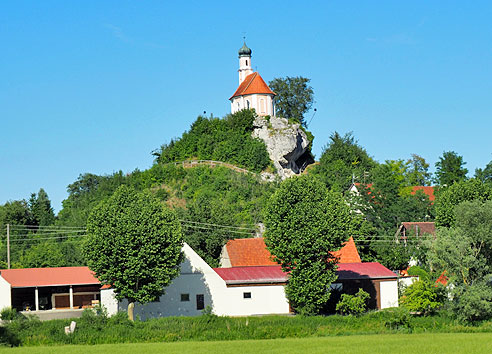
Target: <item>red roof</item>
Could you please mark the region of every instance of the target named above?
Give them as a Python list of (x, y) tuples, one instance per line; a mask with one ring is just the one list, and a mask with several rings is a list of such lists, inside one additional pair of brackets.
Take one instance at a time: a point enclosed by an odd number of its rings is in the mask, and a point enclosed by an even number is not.
[(229, 257), (230, 262), (232, 267), (249, 266), (268, 266), (277, 265), (276, 261), (273, 261), (270, 253), (267, 249), (263, 238), (248, 238), (246, 239), (239, 239), (229, 240), (225, 246)]
[(272, 266), (260, 266), (244, 267), (222, 268), (214, 268), (218, 275), (228, 284), (242, 284), (275, 283), (285, 283), (287, 280), (287, 273), (284, 273), (279, 265)]
[(436, 286), (439, 283), (445, 286), (447, 285), (448, 281), (448, 277), (446, 275), (446, 271), (443, 271), (436, 281), (435, 282)]
[(402, 222), (402, 226), (408, 231), (412, 230), (416, 234), (420, 235), (425, 234), (429, 234), (434, 235), (435, 233), (435, 223), (433, 222)]
[(397, 274), (396, 274), (381, 264), (377, 262), (367, 262), (365, 263), (339, 263), (338, 268), (336, 272), (339, 280), (358, 279), (370, 279), (393, 278), (397, 279)]
[(268, 86), (262, 78), (256, 71), (246, 77), (239, 86), (235, 92), (230, 98), (231, 99), (235, 97), (240, 96), (254, 94), (267, 94), (276, 95)]
[(72, 285), (84, 285), (101, 284), (88, 267), (58, 267), (56, 268), (36, 268), (14, 269), (6, 269), (0, 270), (0, 276), (4, 278), (13, 288), (26, 287), (61, 286)]
[(434, 191), (434, 187), (432, 186), (414, 186), (413, 185), (411, 194), (414, 195), (418, 190), (422, 190), (429, 198), (429, 201), (434, 202), (435, 198)]
[[(263, 238), (248, 238), (246, 239), (241, 239), (229, 240), (225, 246), (229, 257), (230, 262), (232, 267), (249, 266), (268, 266), (277, 265), (271, 254), (267, 249)], [(348, 263), (361, 262), (361, 260), (352, 237), (349, 239), (340, 250), (332, 252), (332, 255), (336, 257), (340, 263)]]
[(339, 263), (361, 263), (361, 259), (358, 253), (353, 237), (350, 237), (348, 241), (345, 243), (341, 249), (330, 253), (337, 258)]
[[(228, 285), (241, 284), (254, 284), (277, 283), (285, 283), (288, 278), (287, 273), (283, 272), (280, 265), (274, 266), (259, 266), (243, 267), (221, 268), (213, 268), (217, 273)], [(376, 279), (397, 279), (396, 274), (379, 263), (375, 262), (369, 262), (367, 263), (339, 263), (336, 272), (339, 280)]]

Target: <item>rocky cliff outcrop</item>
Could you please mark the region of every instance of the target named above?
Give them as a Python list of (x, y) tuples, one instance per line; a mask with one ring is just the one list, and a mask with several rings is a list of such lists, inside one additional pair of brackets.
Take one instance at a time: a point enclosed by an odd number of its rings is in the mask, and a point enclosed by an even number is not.
[(257, 117), (254, 122), (254, 130), (251, 136), (259, 138), (265, 142), (267, 150), (280, 178), (284, 179), (300, 173), (310, 164), (314, 162), (313, 158), (309, 149), (310, 142), (306, 134), (299, 124), (295, 124), (289, 123), (287, 119), (278, 117)]

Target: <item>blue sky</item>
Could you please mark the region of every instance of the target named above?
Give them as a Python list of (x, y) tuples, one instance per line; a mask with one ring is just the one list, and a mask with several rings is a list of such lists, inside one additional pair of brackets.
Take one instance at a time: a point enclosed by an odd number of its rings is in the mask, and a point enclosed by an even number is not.
[(42, 187), (47, 191), (57, 211), (67, 196), (66, 187), (84, 172), (100, 174), (148, 168), (152, 163), (151, 151), (185, 131), (201, 112), (223, 117), (230, 109), (229, 97), (237, 87), (237, 50), (241, 47), (243, 32), (253, 52), (253, 64), (267, 82), (276, 77), (303, 75), (311, 79), (318, 111), (309, 128), (315, 136), (314, 151), (318, 159), (331, 133), (353, 131), (360, 144), (377, 160), (409, 158), (412, 153), (420, 154), (433, 166), (444, 151), (452, 150), (463, 156), (471, 172), (492, 160), (491, 134), (492, 130), (492, 6), (491, 2), (365, 1), (176, 2), (156, 1), (2, 1), (0, 5), (0, 203), (25, 198)]

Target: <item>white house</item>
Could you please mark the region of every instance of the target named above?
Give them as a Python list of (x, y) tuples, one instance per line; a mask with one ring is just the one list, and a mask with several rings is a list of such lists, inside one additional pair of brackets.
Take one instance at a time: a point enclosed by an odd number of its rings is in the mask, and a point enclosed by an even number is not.
[[(165, 291), (158, 301), (143, 305), (136, 303), (133, 314), (143, 320), (154, 317), (169, 316), (198, 316), (209, 305), (215, 314), (226, 316), (243, 316), (263, 314), (289, 314), (289, 305), (285, 295), (284, 288), (286, 277), (284, 273), (276, 271), (273, 276), (267, 276), (252, 280), (236, 272), (232, 274), (226, 272), (222, 273), (220, 268), (213, 269), (186, 243), (183, 248), (184, 257), (180, 274)], [(114, 314), (118, 311), (127, 311), (127, 301), (118, 302), (114, 297), (112, 289), (102, 289), (101, 294), (101, 304), (107, 308), (109, 314)], [(272, 273), (271, 269), (267, 270), (267, 274)]]
[(231, 104), (231, 112), (234, 113), (243, 109), (254, 109), (259, 116), (275, 116), (274, 98), (275, 94), (267, 85), (258, 72), (253, 72), (252, 68), (251, 59), (252, 50), (244, 43), (243, 47), (239, 51), (239, 86), (235, 92), (230, 98)]

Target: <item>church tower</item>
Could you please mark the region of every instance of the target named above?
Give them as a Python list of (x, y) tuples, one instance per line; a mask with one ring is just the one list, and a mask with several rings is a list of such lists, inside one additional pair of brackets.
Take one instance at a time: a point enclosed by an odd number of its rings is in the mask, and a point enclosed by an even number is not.
[(253, 73), (253, 72), (251, 64), (251, 58), (252, 50), (246, 46), (246, 45), (245, 41), (243, 45), (238, 51), (239, 57), (239, 84), (241, 84), (247, 76)]
[(230, 98), (231, 104), (231, 112), (234, 113), (243, 109), (254, 109), (259, 116), (275, 116), (274, 97), (276, 95), (268, 86), (259, 74), (258, 72), (253, 72), (252, 68), (251, 59), (252, 50), (246, 46), (245, 42), (238, 52), (239, 56), (239, 86), (235, 92)]

